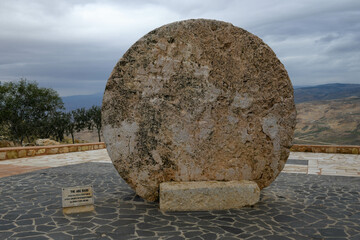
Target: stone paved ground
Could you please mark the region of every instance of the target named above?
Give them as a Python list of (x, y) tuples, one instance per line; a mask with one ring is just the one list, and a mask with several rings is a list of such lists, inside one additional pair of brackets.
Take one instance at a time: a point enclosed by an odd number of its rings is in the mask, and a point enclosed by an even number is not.
[[(101, 150), (89, 152), (85, 155), (54, 155), (44, 159), (35, 158), (31, 159), (35, 167), (48, 168), (21, 174), (0, 178), (0, 239), (360, 239), (360, 177), (338, 176), (350, 169), (359, 170), (360, 161), (355, 161), (357, 157), (334, 155), (292, 155), (285, 169), (272, 185), (262, 190), (260, 202), (254, 206), (235, 210), (194, 212), (160, 212), (157, 203), (148, 203), (137, 197), (119, 176), (108, 159), (102, 157), (107, 153)], [(61, 207), (61, 187), (93, 184), (95, 195), (95, 212), (64, 216)], [(327, 157), (332, 163), (330, 167), (325, 167), (326, 171), (312, 171), (311, 162), (316, 161), (318, 166), (323, 166)], [(12, 166), (32, 166), (28, 161), (18, 159)], [(332, 168), (337, 176), (325, 176)], [(340, 165), (333, 163), (334, 158), (340, 159)], [(337, 174), (335, 169), (345, 170)], [(7, 165), (1, 161), (0, 167)], [(55, 165), (66, 166), (50, 168)], [(291, 171), (301, 173), (286, 173)]]
[(7, 160), (0, 161), (0, 178), (3, 177), (10, 176), (23, 173), (46, 168), (64, 166), (88, 162), (106, 162), (110, 163), (111, 161), (105, 148), (100, 150), (86, 151), (52, 155), (46, 155), (34, 157), (26, 158), (21, 158), (17, 159)]

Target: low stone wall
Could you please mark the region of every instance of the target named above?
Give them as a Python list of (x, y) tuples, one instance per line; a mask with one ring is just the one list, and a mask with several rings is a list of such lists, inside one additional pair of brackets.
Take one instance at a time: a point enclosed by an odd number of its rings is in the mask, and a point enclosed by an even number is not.
[(360, 152), (360, 146), (354, 146), (350, 145), (346, 146), (332, 145), (306, 145), (294, 144), (291, 149), (292, 152), (304, 152), (323, 153), (332, 153), (351, 154), (359, 154)]
[(105, 142), (96, 142), (98, 143), (75, 144), (60, 145), (42, 146), (20, 147), (16, 147), (0, 148), (0, 160), (14, 159), (17, 158), (30, 157), (44, 155), (56, 154), (74, 152), (93, 150), (101, 149), (105, 149)]
[[(21, 147), (16, 147), (0, 148), (0, 160), (14, 159), (17, 158), (30, 157), (44, 155), (56, 154), (74, 152), (103, 149), (106, 147), (104, 142), (96, 142), (98, 143), (74, 144), (61, 145), (43, 146)], [(327, 145), (306, 145), (294, 144), (291, 149), (292, 152), (302, 152), (325, 153), (331, 153), (354, 154), (360, 154), (360, 146), (349, 146)]]

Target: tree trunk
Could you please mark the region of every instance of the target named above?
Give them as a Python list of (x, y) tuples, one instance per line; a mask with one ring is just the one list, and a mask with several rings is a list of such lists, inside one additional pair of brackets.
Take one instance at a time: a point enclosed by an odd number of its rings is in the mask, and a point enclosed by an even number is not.
[(101, 142), (101, 135), (100, 132), (101, 134), (101, 129), (99, 127), (97, 130), (98, 134), (99, 142)]
[(24, 138), (25, 137), (21, 136), (20, 141), (20, 145), (23, 146), (23, 142)]
[(72, 133), (71, 132), (72, 140), (73, 144), (75, 144), (74, 138), (74, 134)]

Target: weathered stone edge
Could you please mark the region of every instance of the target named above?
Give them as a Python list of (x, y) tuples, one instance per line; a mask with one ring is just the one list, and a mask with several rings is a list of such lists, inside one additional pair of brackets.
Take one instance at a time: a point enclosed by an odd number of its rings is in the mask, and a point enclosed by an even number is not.
[(0, 148), (0, 160), (6, 160), (27, 157), (31, 157), (43, 155), (48, 155), (65, 153), (74, 152), (94, 150), (103, 149), (106, 147), (104, 142), (96, 142), (98, 143), (75, 144), (58, 145), (44, 146), (21, 147)]
[(289, 149), (293, 152), (304, 152), (323, 153), (332, 153), (351, 154), (360, 154), (360, 146), (352, 145), (347, 145), (349, 146), (343, 145), (309, 145), (295, 144)]

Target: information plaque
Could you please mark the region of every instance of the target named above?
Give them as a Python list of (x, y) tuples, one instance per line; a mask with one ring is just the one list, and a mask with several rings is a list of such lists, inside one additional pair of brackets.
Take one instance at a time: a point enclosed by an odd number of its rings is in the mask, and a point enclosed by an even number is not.
[(78, 186), (80, 187), (76, 187), (62, 188), (62, 208), (75, 207), (89, 205), (94, 205), (93, 190), (92, 186)]

